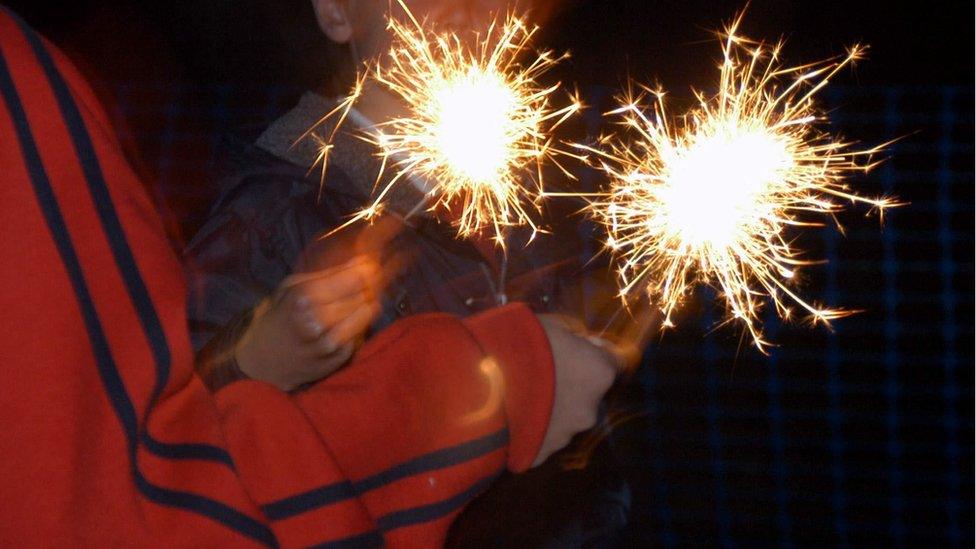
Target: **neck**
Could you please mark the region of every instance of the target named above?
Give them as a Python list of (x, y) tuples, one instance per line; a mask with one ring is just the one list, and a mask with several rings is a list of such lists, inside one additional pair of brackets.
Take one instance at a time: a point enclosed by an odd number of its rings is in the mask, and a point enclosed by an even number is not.
[(368, 83), (357, 101), (355, 106), (361, 113), (375, 124), (379, 124), (404, 115), (406, 111), (401, 102), (392, 94), (375, 83)]

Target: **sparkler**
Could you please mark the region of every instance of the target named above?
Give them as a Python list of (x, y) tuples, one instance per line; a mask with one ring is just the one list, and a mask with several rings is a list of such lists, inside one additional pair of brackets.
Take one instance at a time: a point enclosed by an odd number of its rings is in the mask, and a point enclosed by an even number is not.
[(741, 321), (761, 351), (768, 344), (762, 337), (759, 315), (765, 303), (771, 302), (781, 318), (789, 319), (797, 305), (815, 322), (827, 323), (852, 312), (825, 308), (803, 301), (791, 287), (797, 268), (815, 263), (802, 258), (803, 253), (791, 244), (792, 228), (824, 225), (816, 216), (834, 217), (846, 202), (866, 204), (879, 211), (897, 204), (889, 199), (861, 197), (844, 180), (852, 172), (866, 172), (876, 165), (870, 158), (888, 145), (860, 150), (816, 128), (825, 118), (812, 99), (838, 71), (861, 57), (864, 49), (855, 45), (845, 56), (785, 69), (779, 62), (782, 43), (771, 46), (736, 35), (742, 14), (725, 31), (719, 86), (714, 97), (696, 92), (698, 106), (682, 117), (669, 121), (663, 92), (646, 88), (626, 94), (613, 114), (637, 138), (633, 142), (605, 136), (596, 147), (577, 146), (594, 155), (610, 180), (609, 190), (591, 199), (587, 211), (608, 230), (607, 249), (616, 257), (621, 297), (626, 305), (635, 293), (642, 293), (664, 313), (663, 327), (673, 326), (672, 315), (698, 283), (715, 286), (727, 306), (728, 321)]
[[(573, 154), (555, 147), (549, 133), (582, 108), (578, 97), (570, 94), (568, 106), (555, 107), (552, 100), (560, 85), (542, 86), (539, 77), (564, 58), (547, 51), (535, 54), (529, 45), (537, 29), (513, 14), (495, 20), (473, 45), (452, 33), (440, 33), (415, 17), (401, 0), (397, 1), (408, 16), (405, 24), (390, 16), (388, 26), (394, 40), (389, 52), (363, 75), (350, 97), (326, 117), (345, 116), (368, 81), (387, 89), (407, 106), (405, 115), (377, 124), (376, 132), (365, 137), (377, 147), (383, 164), (377, 185), (388, 167), (395, 172), (367, 207), (357, 214), (349, 223), (379, 215), (383, 209), (384, 201), (396, 184), (409, 177), (428, 182), (427, 198), (431, 209), (453, 210), (459, 236), (467, 237), (486, 229), (493, 229), (496, 242), (504, 247), (503, 230), (511, 226), (531, 226), (533, 237), (539, 229), (531, 214), (538, 212), (543, 195), (543, 166), (550, 162), (572, 177), (558, 162), (557, 156)], [(328, 141), (322, 144), (320, 159), (324, 163), (329, 149)], [(531, 53), (535, 55), (527, 65), (520, 60)]]

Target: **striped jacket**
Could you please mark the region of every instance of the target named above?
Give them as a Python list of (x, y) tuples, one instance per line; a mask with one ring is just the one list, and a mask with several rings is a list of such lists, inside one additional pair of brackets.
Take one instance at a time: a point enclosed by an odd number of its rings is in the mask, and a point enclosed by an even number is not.
[[(441, 544), (453, 515), (504, 469), (522, 470), (534, 459), (548, 423), (553, 391), (552, 360), (541, 328), (525, 305), (509, 305), (463, 320), (444, 314), (417, 315), (397, 322), (367, 344), (349, 367), (295, 397), (256, 381), (239, 381), (211, 395), (195, 375), (185, 317), (185, 283), (152, 204), (126, 162), (106, 116), (81, 77), (65, 58), (14, 15), (0, 8), (0, 243), (11, 260), (0, 266), (0, 355), (3, 359), (0, 405), (2, 474), (0, 478), (0, 544), (12, 546), (58, 545), (191, 546), (427, 546)], [(517, 339), (526, 343), (518, 350), (505, 342)]]

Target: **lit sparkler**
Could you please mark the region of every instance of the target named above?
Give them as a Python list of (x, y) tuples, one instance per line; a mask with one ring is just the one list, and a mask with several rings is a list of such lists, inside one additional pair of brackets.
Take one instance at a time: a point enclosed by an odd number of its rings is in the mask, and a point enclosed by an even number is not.
[[(459, 237), (467, 237), (486, 229), (493, 230), (495, 241), (504, 246), (503, 232), (506, 227), (531, 226), (534, 235), (538, 228), (533, 218), (543, 197), (543, 167), (547, 162), (557, 166), (569, 177), (573, 177), (558, 163), (557, 156), (571, 154), (555, 147), (550, 132), (582, 108), (578, 97), (571, 95), (567, 106), (555, 107), (552, 100), (560, 85), (542, 86), (538, 78), (563, 58), (548, 51), (534, 53), (529, 44), (537, 29), (513, 14), (493, 22), (473, 45), (453, 33), (439, 33), (425, 22), (418, 21), (401, 0), (397, 0), (409, 19), (403, 23), (390, 16), (388, 27), (394, 42), (387, 54), (365, 73), (349, 98), (327, 117), (346, 115), (368, 80), (393, 93), (406, 107), (406, 114), (378, 124), (367, 140), (377, 145), (384, 172), (391, 167), (395, 172), (374, 198), (372, 202), (349, 222), (371, 218), (382, 211), (384, 201), (396, 184), (410, 177), (428, 182), (427, 198), (431, 209), (454, 210)], [(330, 143), (324, 142), (320, 159), (324, 164)], [(530, 63), (524, 64), (520, 60), (533, 53)]]
[[(762, 336), (759, 317), (763, 305), (771, 301), (780, 317), (790, 319), (793, 304), (808, 313), (813, 322), (828, 323), (851, 312), (820, 307), (802, 300), (790, 286), (797, 267), (815, 263), (802, 258), (802, 252), (791, 245), (791, 228), (824, 225), (816, 216), (832, 217), (843, 208), (843, 202), (864, 203), (880, 211), (897, 204), (886, 198), (867, 198), (857, 195), (844, 180), (852, 172), (867, 172), (875, 165), (870, 158), (887, 145), (860, 150), (817, 129), (825, 118), (812, 99), (840, 69), (860, 58), (864, 48), (852, 47), (846, 56), (786, 69), (779, 62), (781, 46), (750, 41), (736, 34), (741, 15), (725, 32), (718, 94), (710, 96), (695, 92), (699, 105), (684, 116), (669, 122), (663, 92), (647, 89), (624, 96), (621, 106), (612, 112), (637, 139), (603, 138), (597, 147), (578, 146), (595, 156), (611, 181), (609, 189), (590, 201), (588, 210), (608, 231), (607, 247), (616, 258), (622, 298), (626, 304), (637, 293), (644, 293), (664, 314), (664, 327), (672, 326), (672, 314), (699, 282), (716, 287), (726, 304), (730, 320), (742, 321), (760, 351), (767, 345)], [(649, 115), (645, 100), (653, 96)]]

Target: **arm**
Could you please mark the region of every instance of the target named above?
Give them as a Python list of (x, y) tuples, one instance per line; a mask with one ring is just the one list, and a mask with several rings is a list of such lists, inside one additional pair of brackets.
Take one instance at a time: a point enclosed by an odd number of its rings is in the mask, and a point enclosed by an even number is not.
[(368, 518), (357, 498), (346, 510), (330, 509), (323, 523), (278, 526), (252, 499), (274, 488), (306, 489), (333, 478), (346, 478), (323, 439), (289, 395), (255, 380), (228, 385), (214, 399), (194, 375), (186, 327), (183, 279), (155, 212), (105, 126), (105, 117), (85, 106), (93, 99), (82, 84), (68, 89), (65, 81), (82, 82), (70, 66), (20, 22), (0, 9), (0, 157), (10, 169), (4, 189), (8, 200), (0, 201), (0, 240), (16, 260), (4, 269), (2, 299), (6, 313), (0, 320), (0, 347), (8, 364), (1, 375), (6, 392), (0, 407), (0, 418), (8, 428), (0, 442), (5, 468), (0, 485), (9, 497), (0, 506), (0, 538), (11, 544), (218, 546), (272, 546), (294, 540), (293, 531), (312, 539), (325, 536), (340, 526), (354, 530)]
[[(9, 497), (0, 506), (0, 538), (14, 545), (58, 544), (73, 545), (260, 546), (311, 544), (343, 536), (382, 531), (391, 545), (442, 539), (449, 515), (506, 464), (516, 470), (527, 466), (549, 432), (553, 371), (543, 330), (529, 311), (516, 306), (463, 322), (447, 316), (418, 317), (387, 331), (365, 348), (354, 365), (296, 398), (264, 382), (243, 380), (225, 386), (213, 397), (194, 374), (185, 318), (185, 291), (178, 264), (150, 202), (122, 155), (93, 97), (73, 68), (20, 21), (0, 9), (0, 158), (10, 168), (0, 207), (0, 239), (13, 260), (2, 273), (0, 348), (8, 366), (0, 374), (6, 393), (0, 404), (0, 418), (8, 428), (0, 443), (5, 469), (0, 486)], [(338, 497), (310, 514), (301, 513), (301, 503)], [(490, 354), (498, 370), (479, 367)], [(437, 466), (460, 454), (463, 464)]]
[(442, 543), (452, 517), (505, 468), (524, 471), (537, 459), (549, 429), (554, 396), (554, 371), (546, 332), (528, 309), (517, 304), (462, 321), (447, 315), (421, 315), (397, 323), (364, 346), (351, 365), (293, 398), (261, 382), (241, 381), (218, 392), (218, 404), (232, 454), (248, 490), (267, 515), (284, 545), (306, 545), (365, 535), (382, 536), (390, 545)]
[(297, 191), (305, 185), (302, 180), (285, 174), (261, 173), (230, 180), (222, 184), (225, 189), (206, 222), (185, 249), (183, 255), (189, 288), (188, 313), (193, 346), (198, 351), (243, 315), (247, 314), (275, 292), (279, 285), (300, 266), (300, 257), (307, 240), (324, 229), (323, 222), (313, 214), (305, 215), (304, 194)]
[(218, 203), (213, 215), (185, 253), (191, 285), (189, 314), (192, 333), (198, 350), (197, 369), (212, 391), (241, 376), (261, 380), (288, 391), (325, 377), (347, 362), (379, 312), (382, 292), (397, 266), (396, 256), (386, 258), (380, 253), (386, 240), (395, 236), (399, 229), (382, 223), (354, 235), (354, 239), (316, 239), (331, 214), (309, 194), (311, 188), (306, 181), (293, 181), (275, 174), (263, 173), (238, 182)]

